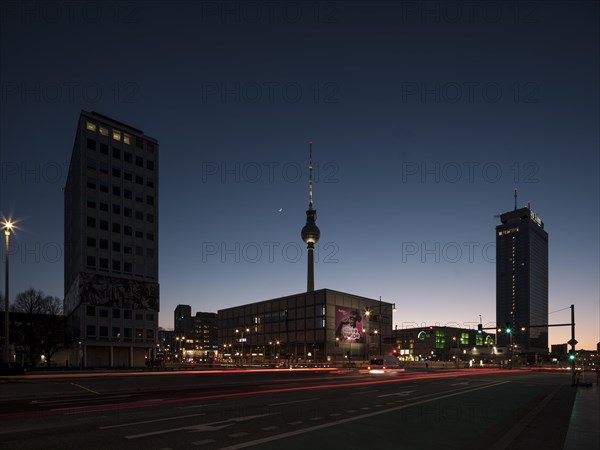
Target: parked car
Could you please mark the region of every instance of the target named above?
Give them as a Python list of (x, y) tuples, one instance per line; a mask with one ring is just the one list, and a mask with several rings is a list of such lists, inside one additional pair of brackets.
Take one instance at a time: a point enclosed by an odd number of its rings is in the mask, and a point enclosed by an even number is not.
[(18, 363), (6, 362), (0, 362), (0, 376), (19, 376), (26, 375), (26, 369), (22, 365)]

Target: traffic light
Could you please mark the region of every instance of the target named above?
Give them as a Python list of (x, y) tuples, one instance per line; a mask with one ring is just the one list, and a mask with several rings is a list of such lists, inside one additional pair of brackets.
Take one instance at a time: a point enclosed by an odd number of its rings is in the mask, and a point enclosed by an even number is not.
[(510, 326), (508, 322), (506, 324), (505, 332), (506, 334), (510, 334), (512, 332), (512, 328)]
[(434, 328), (433, 326), (429, 326), (429, 334), (432, 335), (434, 334)]
[(576, 354), (572, 351), (570, 351), (568, 357), (569, 361), (574, 361), (576, 358)]
[(483, 332), (483, 328), (481, 323), (479, 324), (478, 325), (478, 330), (477, 332), (478, 334), (482, 334)]
[(393, 349), (392, 350), (392, 354), (395, 356), (397, 356), (398, 352), (396, 348), (395, 348)]

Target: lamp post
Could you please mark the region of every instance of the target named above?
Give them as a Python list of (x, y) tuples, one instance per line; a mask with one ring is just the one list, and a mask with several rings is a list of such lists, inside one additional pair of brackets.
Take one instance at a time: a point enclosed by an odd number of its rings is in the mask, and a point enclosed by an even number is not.
[[(240, 334), (239, 342), (241, 342), (241, 365), (243, 368), (244, 362), (244, 343), (246, 339), (245, 340), (244, 333), (244, 329), (241, 330), (237, 329), (235, 331), (236, 334)], [(247, 333), (250, 331), (249, 328), (245, 328), (245, 332)]]
[(4, 223), (5, 241), (5, 361), (8, 362), (10, 361), (9, 328), (9, 239), (13, 224), (11, 221), (7, 221)]

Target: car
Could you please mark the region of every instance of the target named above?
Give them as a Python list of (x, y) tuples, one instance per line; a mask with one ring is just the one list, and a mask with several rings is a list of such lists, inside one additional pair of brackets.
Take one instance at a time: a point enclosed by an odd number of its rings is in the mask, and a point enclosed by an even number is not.
[(372, 374), (379, 373), (387, 373), (404, 372), (405, 370), (400, 363), (397, 357), (391, 356), (375, 356), (370, 359), (368, 368), (368, 372)]
[(0, 362), (0, 376), (21, 376), (26, 375), (26, 369), (22, 365), (18, 363), (6, 362)]

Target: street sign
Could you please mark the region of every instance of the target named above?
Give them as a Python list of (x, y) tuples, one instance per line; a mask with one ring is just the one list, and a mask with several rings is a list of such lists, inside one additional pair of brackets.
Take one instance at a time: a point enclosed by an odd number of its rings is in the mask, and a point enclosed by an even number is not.
[(568, 341), (568, 345), (573, 346), (574, 346), (579, 343), (578, 342), (577, 340), (573, 338), (574, 339), (572, 339)]
[(239, 342), (246, 342), (247, 340), (247, 338), (239, 338)]

